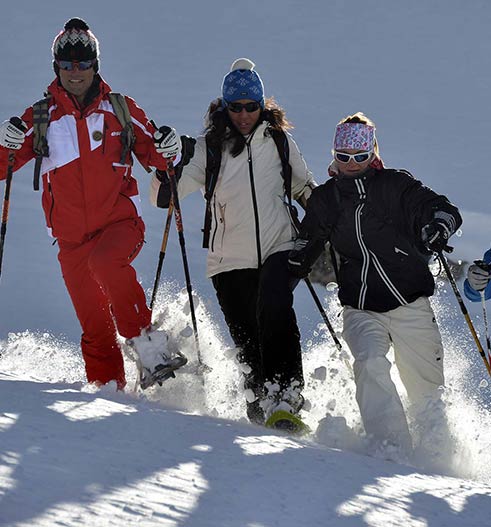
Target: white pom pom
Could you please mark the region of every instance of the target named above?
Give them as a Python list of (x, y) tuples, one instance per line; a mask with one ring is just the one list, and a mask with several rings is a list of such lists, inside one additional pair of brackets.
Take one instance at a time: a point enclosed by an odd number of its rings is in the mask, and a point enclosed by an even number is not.
[(253, 70), (255, 65), (252, 61), (246, 58), (240, 58), (236, 60), (235, 60), (231, 67), (230, 71), (241, 70)]

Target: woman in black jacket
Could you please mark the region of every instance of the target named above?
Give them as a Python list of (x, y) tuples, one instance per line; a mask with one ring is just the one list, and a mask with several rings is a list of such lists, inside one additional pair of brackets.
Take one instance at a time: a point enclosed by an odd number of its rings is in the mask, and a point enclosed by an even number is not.
[(337, 254), (339, 298), (343, 307), (343, 336), (353, 353), (357, 401), (367, 434), (409, 449), (412, 443), (401, 400), (390, 377), (390, 363), (386, 357), (392, 343), (399, 373), (411, 402), (418, 402), (444, 384), (443, 365), (443, 350), (440, 334), (428, 298), (434, 291), (434, 280), (428, 268), (428, 261), (432, 252), (441, 252), (462, 221), (459, 212), (448, 200), (416, 180), (406, 171), (385, 168), (380, 158), (374, 124), (361, 113), (347, 117), (337, 125), (333, 151), (334, 159), (329, 168), (330, 180), (315, 189), (310, 197), (295, 247), (289, 258), (289, 270), (298, 277), (305, 277), (325, 244), (328, 240)]

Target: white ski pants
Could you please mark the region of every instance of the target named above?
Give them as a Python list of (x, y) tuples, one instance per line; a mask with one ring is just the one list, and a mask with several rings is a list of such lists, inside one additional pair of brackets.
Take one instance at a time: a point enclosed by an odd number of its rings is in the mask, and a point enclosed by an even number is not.
[(348, 345), (355, 360), (353, 365), (356, 387), (356, 396), (364, 426), (367, 433), (381, 440), (385, 439), (405, 447), (411, 447), (411, 440), (404, 410), (399, 396), (390, 375), (391, 364), (387, 357), (391, 343), (394, 349), (395, 362), (411, 403), (416, 403), (444, 384), (443, 363), (443, 347), (435, 317), (427, 297), (421, 297), (412, 303), (384, 313), (355, 309), (346, 305), (343, 312), (343, 336)]

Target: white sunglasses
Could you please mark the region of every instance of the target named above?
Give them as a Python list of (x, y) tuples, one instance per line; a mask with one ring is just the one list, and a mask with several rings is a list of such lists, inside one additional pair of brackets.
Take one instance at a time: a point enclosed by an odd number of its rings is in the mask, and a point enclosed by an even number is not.
[(373, 152), (374, 151), (363, 152), (352, 154), (336, 151), (334, 153), (336, 160), (342, 163), (349, 163), (352, 158), (358, 164), (365, 162), (369, 159)]

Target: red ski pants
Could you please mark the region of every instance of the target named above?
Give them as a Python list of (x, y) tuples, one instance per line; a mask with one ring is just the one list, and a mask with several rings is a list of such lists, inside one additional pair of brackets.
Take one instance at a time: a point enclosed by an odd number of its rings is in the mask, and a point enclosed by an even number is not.
[(144, 241), (144, 225), (141, 218), (132, 218), (108, 226), (83, 243), (78, 244), (59, 240), (59, 259), (64, 280), (82, 329), (81, 346), (88, 381), (104, 384), (115, 379), (121, 389), (126, 384), (122, 354), (116, 339), (116, 329), (122, 337), (131, 338), (140, 334), (141, 329), (149, 325), (151, 321), (151, 313), (147, 306), (144, 292), (136, 277), (136, 272), (130, 264), (139, 252)]

